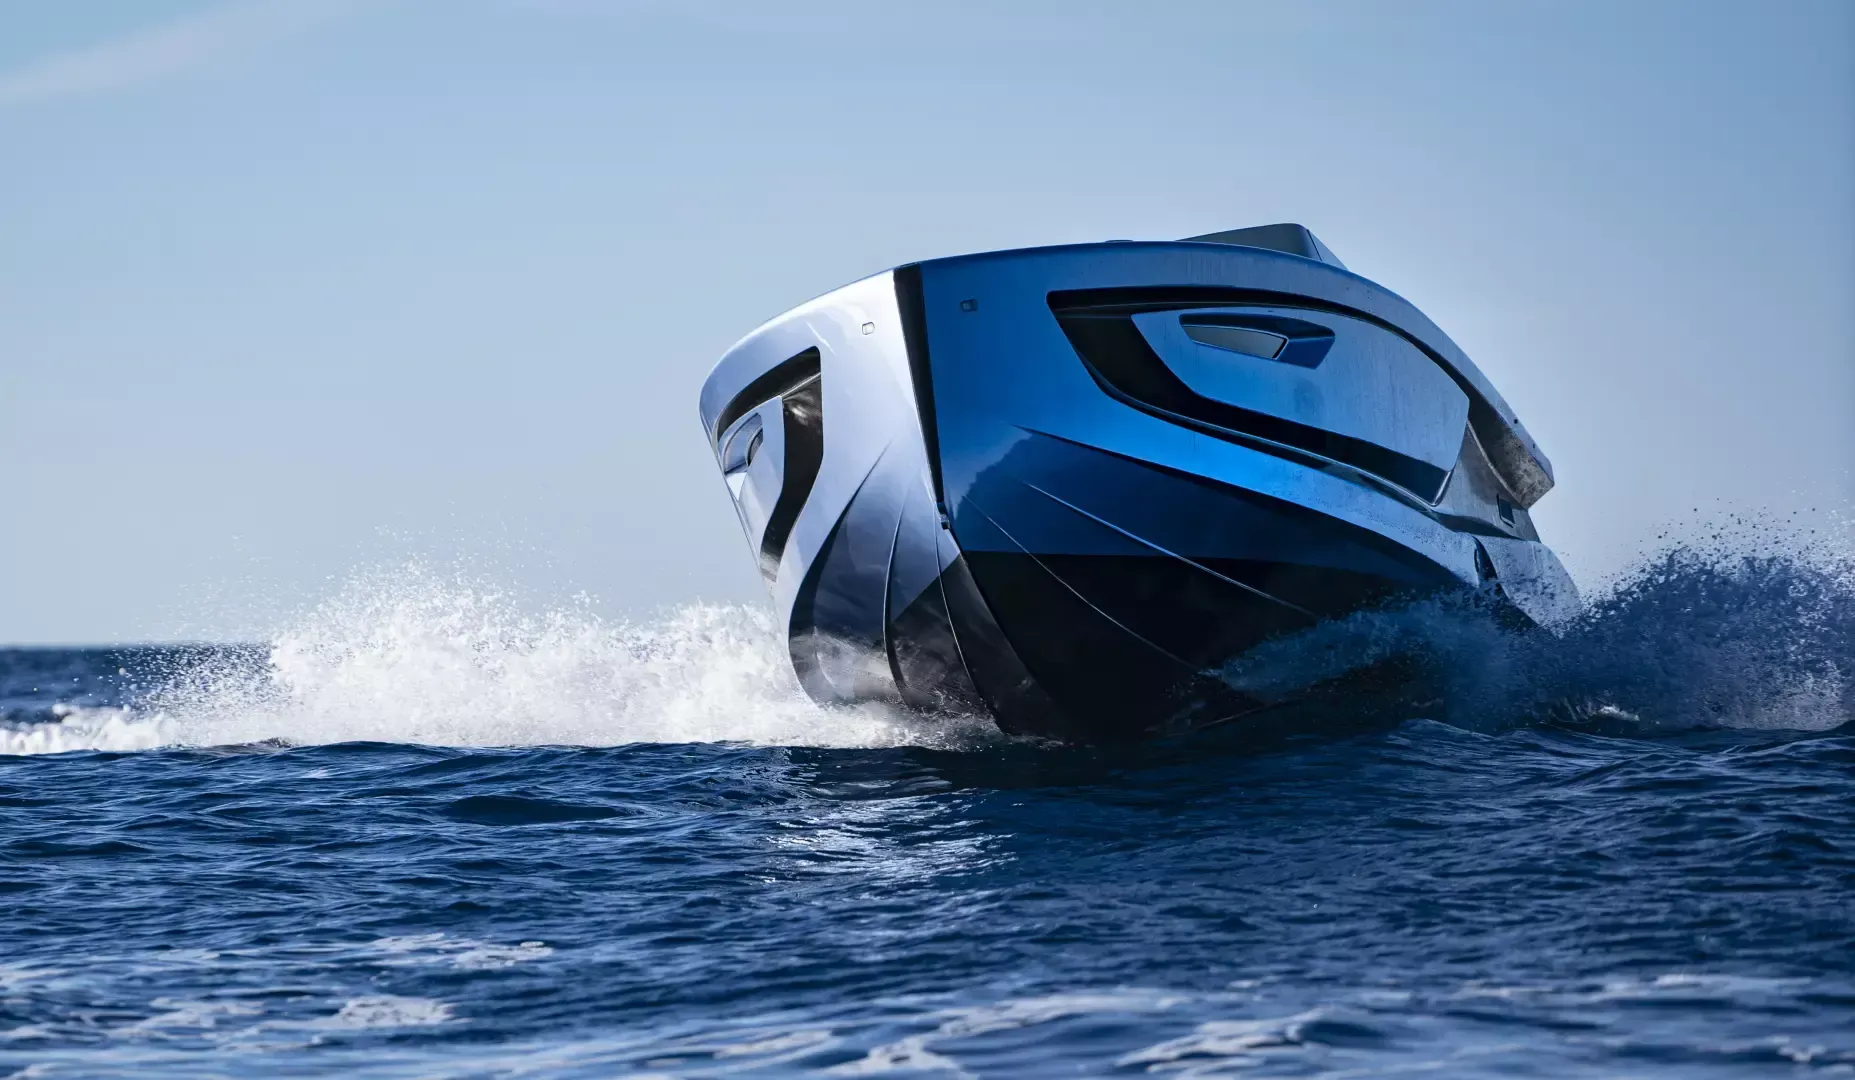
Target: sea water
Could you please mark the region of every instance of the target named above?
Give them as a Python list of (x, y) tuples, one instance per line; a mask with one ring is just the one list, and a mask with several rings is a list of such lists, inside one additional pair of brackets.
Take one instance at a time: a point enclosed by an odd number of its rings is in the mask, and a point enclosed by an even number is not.
[(367, 574), (266, 644), (0, 653), (0, 1076), (274, 1076), (511, 1077), (781, 1075), (1727, 1076), (1855, 1074), (1855, 591), (1848, 559), (1674, 550), (1647, 561), (1556, 634), (1517, 635), (1465, 611), (1377, 612), (1227, 674), (1263, 680), (1328, 652), (1422, 647), (1445, 678), (1442, 700), (1391, 722), (1255, 740), (1226, 730), (1130, 749), (1093, 750), (1006, 739), (981, 720), (929, 721), (876, 709), (821, 710), (799, 694), (768, 615), (755, 609), (692, 605), (645, 624), (610, 624), (579, 608), (534, 613), (481, 584), (414, 565)]

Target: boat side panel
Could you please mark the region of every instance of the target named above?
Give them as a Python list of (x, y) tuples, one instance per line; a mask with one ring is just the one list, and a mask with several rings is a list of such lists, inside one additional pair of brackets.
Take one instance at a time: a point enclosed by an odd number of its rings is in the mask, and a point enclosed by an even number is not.
[[(702, 415), (725, 471), (733, 430), (779, 415), (779, 405), (746, 401), (773, 386), (768, 375), (810, 350), (817, 351), (819, 379), (812, 387), (822, 418), (822, 456), (803, 506), (797, 507), (776, 565), (768, 567), (768, 585), (787, 636), (794, 669), (807, 693), (821, 702), (883, 701), (942, 711), (973, 712), (985, 707), (967, 672), (959, 635), (980, 641), (988, 631), (986, 614), (971, 608), (972, 589), (958, 555), (935, 507), (903, 316), (893, 275), (883, 274), (830, 293), (762, 326), (723, 357), (703, 390)], [(766, 494), (730, 475), (730, 485), (751, 541), (762, 551)], [(996, 669), (1010, 650), (989, 649), (981, 667)], [(737, 416), (742, 418), (723, 431), (715, 427)]]
[[(1376, 445), (1424, 462), (1446, 474), (1456, 461), (1468, 415), (1468, 398), (1446, 373), (1396, 334), (1363, 320), (1328, 313), (1308, 314), (1278, 306), (1196, 309), (1188, 317), (1175, 310), (1134, 315), (1132, 319), (1160, 359), (1193, 393)], [(1305, 367), (1274, 358), (1243, 354), (1192, 339), (1181, 320), (1185, 317), (1314, 323), (1337, 337), (1313, 366)]]
[(862, 489), (881, 458), (890, 457), (899, 473), (925, 482), (927, 463), (920, 437), (906, 352), (891, 275), (886, 273), (845, 286), (763, 325), (728, 352), (709, 376), (702, 393), (701, 412), (713, 446), (718, 433), (713, 426), (735, 398), (769, 370), (809, 349), (818, 349), (823, 453), (809, 497), (796, 514), (770, 589), (782, 619), (790, 619), (794, 600), (806, 574), (858, 491)]
[[(1070, 266), (1057, 256), (1028, 253), (1023, 259), (955, 260), (923, 265), (923, 293), (933, 351), (933, 378), (943, 482), (956, 538), (970, 551), (965, 529), (972, 490), (986, 470), (1005, 460), (1017, 444), (1035, 433), (1102, 450), (1172, 472), (1198, 476), (1278, 502), (1302, 506), (1344, 525), (1374, 533), (1468, 584), (1477, 582), (1474, 542), (1419, 509), (1370, 486), (1170, 422), (1110, 397), (1093, 379), (1049, 309), (1048, 293), (1079, 282), (1126, 281), (1097, 266)], [(1154, 272), (1151, 267), (1123, 266), (1123, 273)], [(1331, 270), (1290, 256), (1275, 258)]]
[[(1551, 464), (1491, 382), (1447, 335), (1410, 303), (1377, 283), (1327, 263), (1262, 249), (1210, 243), (1128, 242), (983, 253), (920, 263), (926, 280), (1031, 278), (1039, 282), (1044, 293), (1136, 289), (1253, 292), (1247, 302), (1270, 303), (1266, 294), (1301, 298), (1350, 312), (1394, 328), (1422, 347), (1471, 397), (1471, 418), (1489, 454), (1523, 507), (1533, 505), (1553, 484)], [(930, 305), (929, 318), (939, 318), (939, 308)]]

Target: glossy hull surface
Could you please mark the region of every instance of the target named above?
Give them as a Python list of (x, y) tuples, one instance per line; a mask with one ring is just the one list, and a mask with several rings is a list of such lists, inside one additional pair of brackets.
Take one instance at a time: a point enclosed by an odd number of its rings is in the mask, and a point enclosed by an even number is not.
[(1364, 654), (1322, 683), (1259, 695), (1222, 674), (1251, 650), (1359, 612), (1445, 591), (1486, 590), (1522, 619), (1549, 622), (1577, 604), (1570, 580), (1536, 535), (1526, 509), (1552, 486), (1551, 468), (1494, 388), (1441, 331), (1394, 293), (1348, 272), (1305, 231), (1304, 247), (1241, 241), (1103, 244), (992, 253), (914, 264), (846, 286), (765, 324), (724, 356), (702, 391), (702, 419), (781, 618), (801, 684), (820, 702), (888, 701), (923, 710), (989, 713), (1004, 730), (1086, 742), (1138, 738), (1269, 713), (1339, 687), (1395, 686), (1398, 666)]

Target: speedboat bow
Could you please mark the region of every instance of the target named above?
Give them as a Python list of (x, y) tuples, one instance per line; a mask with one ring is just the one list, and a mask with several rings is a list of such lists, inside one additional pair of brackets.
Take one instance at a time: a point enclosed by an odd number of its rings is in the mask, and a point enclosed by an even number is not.
[(1528, 515), (1554, 482), (1550, 464), (1490, 382), (1444, 333), (1406, 300), (1345, 268), (1306, 228), (1284, 223), (1165, 242), (1120, 241), (973, 254), (908, 264), (839, 288), (763, 324), (726, 353), (701, 388), (700, 417), (769, 591), (801, 685), (818, 702), (885, 701), (918, 710), (989, 714), (1004, 731), (1092, 743), (1144, 738), (1282, 709), (1296, 692), (1258, 693), (1225, 676), (1232, 662), (1344, 619), (1442, 593), (1482, 593), (1522, 623), (1549, 623), (1576, 609), (1576, 590)]

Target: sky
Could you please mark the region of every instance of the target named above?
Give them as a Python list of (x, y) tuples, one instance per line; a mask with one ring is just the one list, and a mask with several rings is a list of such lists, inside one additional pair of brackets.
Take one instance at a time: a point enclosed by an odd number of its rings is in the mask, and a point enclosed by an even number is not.
[(568, 0), (0, 0), (0, 644), (254, 639), (361, 569), (411, 558), (470, 565), (525, 596), (575, 596), (617, 618), (691, 601), (756, 602), (762, 589), (696, 419), (696, 393), (712, 362), (759, 322), (811, 296), (902, 262), (976, 250), (1118, 238), (1171, 238), (1279, 220), (1308, 224), (1348, 265), (1414, 301), (1477, 360), (1554, 462), (1559, 486), (1534, 509), (1541, 531), (1582, 582), (1599, 581), (1708, 519), (1829, 521), (1855, 507), (1855, 5), (1842, 0), (1563, 2), (737, 3)]

